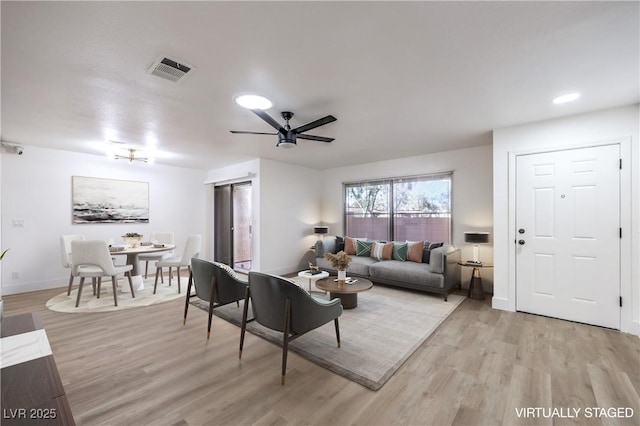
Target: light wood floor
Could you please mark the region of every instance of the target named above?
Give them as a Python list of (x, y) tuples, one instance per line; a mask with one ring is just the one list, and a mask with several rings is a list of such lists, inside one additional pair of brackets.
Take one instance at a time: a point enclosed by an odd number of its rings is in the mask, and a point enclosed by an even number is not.
[[(239, 329), (215, 316), (211, 340), (206, 340), (206, 312), (191, 307), (187, 326), (182, 325), (183, 299), (151, 307), (97, 314), (65, 314), (48, 311), (44, 302), (65, 289), (57, 289), (5, 297), (5, 315), (37, 311), (43, 320), (76, 422), (80, 425), (234, 425), (239, 424), (402, 425), (640, 424), (640, 338), (610, 330), (525, 314), (491, 310), (489, 301), (465, 300), (428, 341), (424, 343), (380, 391), (374, 392), (330, 372), (290, 352), (286, 386), (280, 386), (280, 348), (248, 334), (242, 361), (237, 356)], [(515, 410), (528, 407), (557, 408), (582, 410), (579, 418), (518, 418)], [(635, 411), (632, 419), (599, 418), (583, 416), (589, 407), (630, 407)]]

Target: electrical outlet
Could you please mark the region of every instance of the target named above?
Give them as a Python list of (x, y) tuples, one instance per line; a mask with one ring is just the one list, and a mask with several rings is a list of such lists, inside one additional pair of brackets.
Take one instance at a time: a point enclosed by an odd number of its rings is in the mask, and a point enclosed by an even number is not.
[(11, 276), (13, 280), (14, 279), (19, 279), (20, 277), (20, 276), (19, 272), (12, 272)]
[(13, 222), (13, 227), (24, 227), (24, 220), (20, 219), (14, 219)]

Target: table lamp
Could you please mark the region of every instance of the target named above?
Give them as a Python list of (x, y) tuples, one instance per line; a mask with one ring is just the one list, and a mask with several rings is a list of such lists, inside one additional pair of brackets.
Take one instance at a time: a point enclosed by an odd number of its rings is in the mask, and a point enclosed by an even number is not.
[(325, 236), (323, 235), (328, 233), (328, 227), (326, 226), (315, 226), (314, 229), (314, 233), (318, 235), (318, 237), (322, 236), (323, 237)]
[(469, 231), (464, 233), (464, 239), (465, 243), (470, 243), (474, 244), (473, 253), (473, 263), (479, 263), (479, 244), (484, 243), (489, 243), (489, 232), (473, 232)]

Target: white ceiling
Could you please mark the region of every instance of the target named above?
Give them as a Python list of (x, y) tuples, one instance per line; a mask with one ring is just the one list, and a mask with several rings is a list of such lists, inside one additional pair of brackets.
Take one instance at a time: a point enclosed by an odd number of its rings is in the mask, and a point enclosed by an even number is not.
[[(332, 167), (489, 144), (492, 129), (639, 102), (639, 2), (124, 2), (1, 2), (2, 141), (104, 155), (105, 140), (113, 139), (138, 146), (157, 141), (157, 163), (208, 169), (260, 157), (317, 168)], [(339, 120), (308, 133), (337, 138), (332, 144), (300, 140), (295, 150), (276, 149), (276, 136), (231, 135), (228, 130), (272, 131), (265, 122), (233, 102), (234, 95), (258, 92), (276, 103), (268, 113), (279, 121), (281, 110), (294, 111), (293, 127), (332, 113)], [(147, 69), (163, 53), (197, 68), (184, 80), (176, 84), (148, 74)], [(583, 94), (577, 102), (560, 106), (551, 104), (553, 96), (575, 90)]]

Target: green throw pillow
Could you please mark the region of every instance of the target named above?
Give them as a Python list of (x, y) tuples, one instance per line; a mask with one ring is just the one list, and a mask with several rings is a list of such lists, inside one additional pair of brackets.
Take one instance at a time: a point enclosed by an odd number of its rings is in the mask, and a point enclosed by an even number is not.
[(356, 240), (356, 256), (361, 256), (370, 257), (371, 253), (371, 249), (374, 241)]
[(392, 259), (395, 260), (405, 261), (407, 260), (408, 250), (408, 246), (407, 242), (401, 243), (394, 242), (393, 253)]

